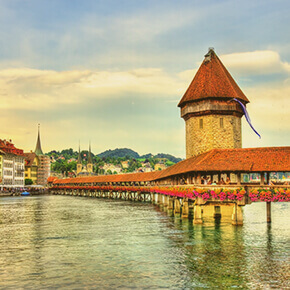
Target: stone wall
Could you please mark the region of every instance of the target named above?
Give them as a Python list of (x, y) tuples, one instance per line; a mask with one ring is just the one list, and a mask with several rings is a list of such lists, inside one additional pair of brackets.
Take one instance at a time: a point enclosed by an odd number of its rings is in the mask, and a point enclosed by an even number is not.
[(212, 149), (233, 148), (242, 148), (241, 122), (241, 118), (236, 116), (230, 115), (206, 115), (204, 116), (198, 116), (189, 118), (186, 122), (186, 158), (192, 157), (210, 150)]

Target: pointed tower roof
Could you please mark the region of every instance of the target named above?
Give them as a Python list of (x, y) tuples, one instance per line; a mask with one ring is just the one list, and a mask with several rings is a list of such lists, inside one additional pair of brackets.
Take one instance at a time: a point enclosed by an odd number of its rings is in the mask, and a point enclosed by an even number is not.
[(41, 147), (40, 134), (40, 124), (38, 124), (38, 135), (37, 142), (36, 146), (35, 153), (38, 157), (38, 155), (43, 155), (43, 152)]
[(88, 164), (92, 164), (91, 151), (91, 145), (89, 142), (89, 151), (88, 160)]
[(213, 48), (209, 48), (208, 52), (205, 56), (204, 60), (191, 83), (180, 102), (179, 101), (178, 107), (183, 107), (186, 103), (191, 102), (197, 101), (209, 98), (220, 98), (222, 99), (227, 98), (229, 99), (236, 98), (240, 100), (244, 103), (249, 103), (249, 101), (232, 77), (220, 60), (216, 54)]
[(78, 157), (77, 164), (81, 164), (82, 163), (81, 158), (80, 145), (79, 143), (79, 152)]

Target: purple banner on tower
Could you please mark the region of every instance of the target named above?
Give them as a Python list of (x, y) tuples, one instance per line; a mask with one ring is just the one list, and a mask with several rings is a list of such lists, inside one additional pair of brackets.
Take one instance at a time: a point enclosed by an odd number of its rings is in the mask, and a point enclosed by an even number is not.
[(244, 104), (237, 99), (235, 98), (233, 98), (233, 100), (239, 103), (242, 108), (243, 111), (245, 115), (245, 117), (248, 123), (252, 129), (259, 137), (260, 138), (262, 137), (259, 134), (254, 128), (251, 123), (251, 121), (248, 113), (245, 106), (244, 105)]

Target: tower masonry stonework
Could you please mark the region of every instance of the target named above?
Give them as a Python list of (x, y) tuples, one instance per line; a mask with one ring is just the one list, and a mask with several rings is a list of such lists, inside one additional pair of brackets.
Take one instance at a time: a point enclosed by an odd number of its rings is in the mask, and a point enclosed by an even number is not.
[(196, 117), (189, 118), (186, 122), (186, 156), (187, 158), (198, 155), (205, 152), (215, 148), (242, 148), (241, 131), (241, 118), (236, 116), (207, 115), (204, 116)]
[(209, 49), (209, 51), (205, 56), (205, 58), (189, 87), (178, 105), (181, 110), (181, 117), (185, 120), (186, 126), (186, 158), (199, 155), (212, 149), (242, 148), (241, 119), (244, 113), (239, 103), (233, 100), (234, 98), (246, 105), (249, 101), (243, 93), (215, 53), (213, 49)]

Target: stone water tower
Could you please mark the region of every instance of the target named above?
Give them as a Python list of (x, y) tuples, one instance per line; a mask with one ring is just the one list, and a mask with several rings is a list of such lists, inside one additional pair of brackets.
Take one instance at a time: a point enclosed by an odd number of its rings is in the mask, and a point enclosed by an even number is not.
[(181, 110), (181, 117), (185, 120), (186, 126), (186, 158), (192, 157), (216, 148), (242, 148), (241, 119), (244, 114), (240, 104), (232, 99), (235, 98), (246, 105), (249, 101), (220, 60), (211, 47), (205, 56), (204, 60), (187, 90), (178, 105)]

